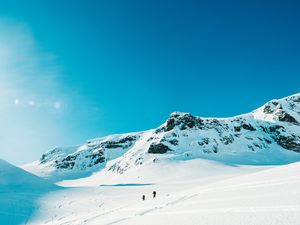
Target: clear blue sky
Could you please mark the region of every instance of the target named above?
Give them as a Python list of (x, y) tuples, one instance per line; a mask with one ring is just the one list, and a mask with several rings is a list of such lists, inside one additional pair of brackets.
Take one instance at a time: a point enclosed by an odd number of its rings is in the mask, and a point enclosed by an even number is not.
[(158, 126), (174, 111), (186, 111), (195, 115), (213, 117), (226, 117), (248, 112), (254, 109), (270, 99), (283, 97), (300, 91), (300, 1), (252, 1), (191, 1), (161, 0), (141, 1), (105, 0), (54, 0), (48, 1), (32, 0), (6, 1), (0, 0), (0, 36), (0, 58), (7, 60), (4, 66), (0, 64), (0, 97), (2, 97), (2, 118), (0, 156), (15, 163), (24, 163), (39, 158), (42, 153), (58, 145), (68, 145), (79, 144), (87, 139), (108, 134), (144, 130)]

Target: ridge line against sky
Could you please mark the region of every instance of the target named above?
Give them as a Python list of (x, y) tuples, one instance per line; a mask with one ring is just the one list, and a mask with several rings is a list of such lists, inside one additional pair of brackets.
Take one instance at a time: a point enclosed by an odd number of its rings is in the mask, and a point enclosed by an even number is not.
[(90, 139), (109, 134), (145, 130), (159, 126), (173, 111), (189, 112), (194, 115), (206, 117), (228, 117), (250, 112), (271, 99), (283, 97), (300, 92), (300, 17), (299, 13), (300, 3), (293, 1), (218, 1), (214, 3), (210, 1), (100, 1), (59, 1), (29, 1), (0, 1), (0, 107), (2, 128), (0, 130), (0, 157), (14, 163), (21, 164), (38, 158), (43, 153), (57, 146), (75, 145)]

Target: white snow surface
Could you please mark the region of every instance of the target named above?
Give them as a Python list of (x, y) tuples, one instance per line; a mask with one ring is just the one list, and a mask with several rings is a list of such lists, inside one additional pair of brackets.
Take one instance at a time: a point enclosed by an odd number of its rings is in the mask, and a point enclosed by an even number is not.
[[(260, 108), (250, 113), (230, 118), (202, 118), (193, 116), (187, 113), (173, 113), (166, 122), (156, 129), (133, 133), (112, 135), (91, 140), (80, 146), (54, 149), (43, 155), (41, 159), (21, 167), (47, 180), (35, 176), (0, 160), (0, 224), (11, 225), (24, 224), (29, 225), (81, 225), (85, 224), (94, 225), (166, 225), (300, 225), (300, 93), (282, 99), (270, 101)], [(157, 192), (156, 198), (151, 197), (153, 190)], [(146, 195), (146, 200), (142, 201), (142, 195)], [(55, 182), (57, 186), (50, 183)]]
[(27, 172), (17, 167), (16, 167), (1, 159), (0, 160), (0, 224), (6, 225), (15, 224), (23, 224), (27, 222), (34, 213), (36, 211), (38, 199), (45, 194), (54, 191), (61, 189), (57, 186), (41, 178)]
[(22, 191), (26, 190), (24, 188), (31, 191), (34, 189), (47, 189), (53, 187), (54, 185), (48, 181), (44, 179), (34, 175), (24, 170), (9, 163), (4, 160), (0, 159), (0, 190), (2, 191), (8, 189), (11, 191), (16, 191), (20, 190)]
[[(39, 202), (39, 207), (34, 216), (26, 223), (33, 225), (49, 224), (58, 225), (81, 225), (85, 224), (92, 225), (131, 225), (150, 224), (163, 225), (167, 224), (178, 225), (241, 225), (296, 225), (300, 223), (300, 163), (296, 163), (279, 166), (234, 166), (203, 159), (196, 159), (187, 161), (181, 161), (161, 162), (154, 166), (150, 165), (136, 168), (124, 174), (102, 171), (90, 177), (77, 180), (69, 180), (60, 182), (60, 184), (69, 188), (51, 193), (42, 197)], [(158, 193), (155, 199), (151, 196), (154, 190)], [(142, 201), (142, 194), (146, 195), (146, 200)]]

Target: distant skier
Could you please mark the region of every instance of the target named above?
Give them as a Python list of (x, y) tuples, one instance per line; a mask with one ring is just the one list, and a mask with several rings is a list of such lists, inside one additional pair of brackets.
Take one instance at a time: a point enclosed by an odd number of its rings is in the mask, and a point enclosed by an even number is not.
[(156, 191), (153, 191), (153, 198), (157, 197), (156, 196)]
[(145, 195), (142, 195), (142, 200), (145, 201)]

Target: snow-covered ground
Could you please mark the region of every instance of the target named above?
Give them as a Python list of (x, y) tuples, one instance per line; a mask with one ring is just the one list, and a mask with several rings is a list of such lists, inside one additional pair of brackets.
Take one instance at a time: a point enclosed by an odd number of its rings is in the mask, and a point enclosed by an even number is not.
[(37, 210), (38, 206), (38, 199), (47, 193), (53, 192), (62, 189), (57, 186), (52, 184), (45, 180), (41, 178), (31, 174), (19, 168), (12, 165), (5, 161), (0, 159), (0, 224), (6, 225), (15, 224), (26, 224)]
[[(26, 224), (68, 224), (72, 225), (81, 224), (107, 225), (111, 224), (126, 225), (154, 224), (195, 225), (199, 224), (212, 225), (241, 225), (267, 225), (271, 224), (292, 225), (300, 224), (300, 163), (296, 163), (279, 166), (240, 166), (228, 165), (208, 160), (197, 159), (189, 161), (173, 162), (162, 162), (155, 165), (136, 169), (122, 175), (114, 173), (100, 172), (89, 177), (77, 180), (62, 181), (58, 184), (69, 187), (55, 192), (48, 193), (39, 199), (39, 203), (34, 216)], [(152, 199), (152, 193), (155, 189), (157, 197)], [(142, 194), (146, 194), (146, 200), (142, 201)]]
[[(200, 118), (187, 113), (174, 112), (160, 127), (151, 130), (133, 133), (110, 135), (106, 137), (90, 140), (80, 146), (55, 148), (44, 154), (36, 161), (18, 168), (0, 160), (0, 225), (32, 224), (67, 225), (91, 224), (100, 225), (151, 225), (184, 225), (296, 225), (300, 223), (300, 93), (282, 99), (270, 101), (260, 108), (250, 113), (230, 118)], [(157, 191), (157, 198), (152, 197), (152, 191)], [(146, 200), (142, 201), (142, 195), (146, 195)]]

